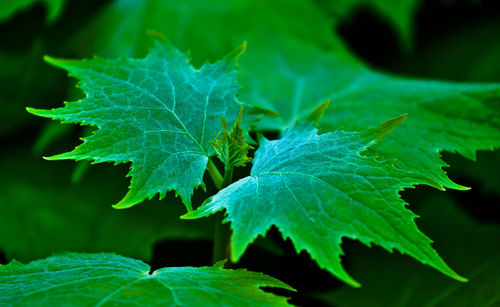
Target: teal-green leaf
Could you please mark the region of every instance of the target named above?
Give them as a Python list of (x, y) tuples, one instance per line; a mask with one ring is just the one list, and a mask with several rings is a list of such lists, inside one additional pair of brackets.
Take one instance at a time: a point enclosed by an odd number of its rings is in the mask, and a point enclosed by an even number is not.
[(458, 84), (443, 82), (402, 79), (368, 72), (359, 76), (354, 86), (335, 94), (332, 98), (333, 102), (324, 115), (320, 126), (326, 129), (341, 127), (352, 130), (359, 130), (366, 126), (375, 124), (388, 116), (394, 116), (401, 113), (408, 113), (408, 121), (379, 144), (372, 148), (375, 154), (386, 159), (396, 158), (398, 167), (427, 176), (435, 181), (434, 187), (442, 189), (442, 186), (457, 189), (467, 189), (453, 182), (441, 168), (448, 166), (440, 157), (440, 151), (458, 152), (468, 158), (475, 160), (477, 149), (490, 150), (500, 146), (500, 84)]
[(290, 306), (286, 298), (262, 291), (260, 287), (273, 287), (293, 290), (293, 288), (278, 280), (260, 273), (252, 272), (243, 269), (228, 270), (216, 265), (212, 267), (167, 267), (151, 272), (151, 267), (140, 261), (111, 254), (68, 254), (35, 261), (25, 265), (15, 261), (0, 267), (0, 305), (47, 306), (117, 306), (278, 306)]
[(2, 0), (0, 3), (0, 22), (5, 20), (11, 17), (18, 12), (26, 9), (36, 3), (43, 3), (46, 7), (48, 12), (47, 15), (47, 22), (54, 22), (60, 14), (65, 4), (66, 0)]
[(230, 123), (235, 121), (241, 105), (236, 96), (240, 86), (236, 80), (235, 60), (237, 52), (216, 63), (203, 65), (200, 69), (195, 69), (189, 62), (186, 56), (169, 44), (157, 41), (155, 46), (145, 59), (122, 58), (110, 60), (95, 58), (91, 60), (59, 60), (47, 57), (48, 62), (64, 69), (80, 80), (79, 85), (88, 96), (84, 99), (68, 103), (62, 108), (47, 110), (27, 109), (34, 114), (67, 122), (98, 126), (98, 130), (73, 151), (55, 156), (49, 159), (89, 159), (95, 162), (132, 162), (130, 174), (132, 178), (129, 192), (115, 207), (126, 208), (159, 194), (162, 199), (168, 190), (174, 190), (182, 199), (188, 210), (192, 210), (190, 198), (195, 187), (204, 186), (202, 178), (209, 158), (215, 152), (210, 142), (214, 139), (214, 131), (221, 132), (220, 117), (224, 116)]
[(184, 216), (190, 218), (203, 217), (224, 209), (227, 214), (224, 222), (230, 222), (233, 233), (231, 244), (231, 257), (236, 261), (241, 257), (247, 247), (257, 236), (265, 234), (272, 225), (276, 225), (285, 237), (290, 237), (298, 251), (307, 250), (320, 266), (352, 286), (360, 286), (342, 267), (340, 257), (343, 253), (340, 245), (344, 237), (358, 240), (367, 245), (374, 243), (390, 251), (397, 249), (457, 280), (465, 281), (446, 265), (430, 245), (431, 240), (419, 231), (414, 221), (416, 215), (406, 208), (406, 204), (397, 193), (403, 189), (425, 181), (419, 176), (398, 170), (389, 162), (379, 162), (370, 157), (363, 156), (363, 152), (402, 122), (406, 116), (401, 116), (383, 123), (377, 128), (356, 132), (336, 131), (318, 135), (317, 130), (303, 124), (287, 130), (281, 139), (273, 141), (262, 140), (256, 154), (250, 176), (241, 179), (216, 194), (207, 204)]
[[(283, 130), (293, 125), (295, 121), (305, 118), (320, 104), (329, 99), (332, 101), (319, 126), (332, 131), (341, 128), (353, 131), (358, 131), (404, 113), (409, 113), (408, 120), (382, 143), (373, 149), (381, 159), (397, 159), (396, 166), (429, 177), (437, 188), (466, 189), (451, 180), (442, 169), (447, 164), (439, 158), (441, 150), (456, 152), (473, 159), (476, 151), (500, 147), (500, 85), (456, 83), (401, 77), (376, 71), (355, 57), (332, 30), (340, 18), (332, 20), (311, 0), (259, 2), (243, 1), (200, 6), (198, 0), (187, 2), (144, 0), (139, 1), (118, 1), (110, 5), (100, 16), (94, 24), (93, 52), (106, 55), (137, 53), (145, 48), (142, 37), (148, 28), (164, 32), (176, 44), (192, 51), (193, 58), (198, 62), (219, 57), (242, 41), (248, 41), (248, 50), (240, 59), (239, 81), (244, 86), (239, 97), (243, 100), (278, 113), (282, 117), (262, 120), (258, 123), (257, 130)], [(161, 18), (162, 14), (168, 14), (169, 18)], [(127, 16), (127, 22), (120, 17)]]

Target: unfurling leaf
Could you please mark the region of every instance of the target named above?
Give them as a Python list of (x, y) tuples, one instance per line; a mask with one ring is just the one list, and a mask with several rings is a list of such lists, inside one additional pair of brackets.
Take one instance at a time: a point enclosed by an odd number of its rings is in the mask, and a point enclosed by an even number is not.
[(243, 112), (243, 108), (241, 108), (236, 122), (229, 133), (227, 130), (227, 123), (225, 118), (223, 116), (221, 119), (222, 130), (220, 139), (215, 132), (216, 141), (212, 142), (218, 157), (224, 164), (228, 168), (232, 168), (242, 166), (244, 166), (252, 160), (248, 155), (248, 151), (254, 147), (246, 143), (245, 136), (241, 127), (241, 123)]

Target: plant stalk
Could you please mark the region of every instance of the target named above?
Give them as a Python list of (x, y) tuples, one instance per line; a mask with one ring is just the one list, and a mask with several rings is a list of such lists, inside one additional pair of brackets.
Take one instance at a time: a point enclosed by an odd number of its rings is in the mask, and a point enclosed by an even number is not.
[[(213, 252), (212, 257), (212, 265), (219, 261), (227, 259), (226, 266), (230, 266), (230, 243), (231, 231), (229, 223), (223, 223), (224, 216), (224, 212), (217, 212), (216, 215), (214, 238)], [(221, 185), (221, 189), (231, 184), (233, 171), (232, 167), (226, 165), (223, 180)]]
[(222, 189), (222, 184), (223, 186), (224, 179), (211, 159), (209, 158), (208, 160), (207, 169), (212, 180), (217, 189)]

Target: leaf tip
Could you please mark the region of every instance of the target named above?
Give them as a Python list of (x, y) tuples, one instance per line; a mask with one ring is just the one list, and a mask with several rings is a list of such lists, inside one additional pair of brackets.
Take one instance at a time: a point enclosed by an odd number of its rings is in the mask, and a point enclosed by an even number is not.
[(138, 203), (137, 201), (133, 201), (130, 191), (130, 189), (128, 194), (121, 200), (116, 204), (115, 204), (111, 206), (115, 209), (126, 209), (131, 207), (137, 204)]
[(189, 211), (186, 213), (180, 216), (180, 219), (185, 220), (190, 220), (197, 219), (198, 215), (196, 214), (196, 210), (192, 211)]
[(52, 64), (57, 61), (57, 59), (52, 57), (48, 55), (44, 55), (43, 58), (44, 61), (48, 63)]
[(133, 204), (126, 203), (120, 202), (111, 206), (115, 209), (120, 209), (118, 210), (125, 209), (129, 208), (135, 205)]
[(381, 138), (393, 131), (396, 128), (404, 121), (408, 118), (408, 113), (406, 113), (392, 119), (387, 120), (378, 126), (377, 131), (380, 136), (379, 138)]
[(329, 106), (331, 101), (332, 100), (328, 99), (322, 103), (311, 112), (307, 118), (307, 120), (314, 122), (314, 124), (318, 125), (320, 121), (326, 110)]
[(161, 33), (151, 29), (148, 29), (146, 32), (148, 35), (156, 39), (163, 41), (167, 41), (167, 39), (165, 35)]
[(43, 110), (42, 109), (38, 109), (29, 107), (27, 107), (25, 108), (28, 113), (35, 115), (40, 116), (40, 114), (41, 114)]
[(404, 121), (405, 121), (408, 116), (408, 112), (399, 116), (385, 121), (375, 128), (369, 129), (365, 131), (365, 135), (376, 142), (380, 141), (381, 139), (390, 133), (396, 128)]
[(247, 43), (245, 40), (240, 46), (228, 53), (224, 59), (227, 63), (231, 65), (235, 65), (241, 55), (246, 52), (247, 47)]

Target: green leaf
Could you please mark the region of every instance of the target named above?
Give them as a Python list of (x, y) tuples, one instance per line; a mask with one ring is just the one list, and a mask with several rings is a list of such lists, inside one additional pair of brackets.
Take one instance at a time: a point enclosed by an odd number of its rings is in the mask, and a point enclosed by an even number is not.
[(285, 298), (261, 291), (260, 287), (273, 287), (293, 290), (293, 288), (278, 280), (260, 273), (250, 272), (243, 269), (235, 270), (227, 270), (218, 265), (211, 267), (167, 267), (151, 272), (151, 267), (140, 261), (111, 254), (69, 254), (36, 261), (23, 265), (15, 261), (0, 267), (0, 304), (5, 305), (53, 306), (58, 305), (87, 306), (114, 306), (118, 305), (157, 306), (290, 306)]
[(384, 142), (373, 148), (374, 153), (385, 159), (396, 158), (398, 167), (427, 176), (436, 182), (432, 185), (442, 190), (442, 186), (457, 189), (467, 189), (451, 181), (441, 167), (448, 166), (440, 157), (439, 152), (443, 150), (459, 153), (475, 161), (476, 149), (488, 150), (500, 146), (500, 86), (495, 84), (487, 85), (473, 85), (445, 83), (434, 81), (423, 81), (398, 79), (378, 74), (365, 73), (356, 84), (356, 89), (347, 89), (332, 98), (334, 102), (323, 116), (322, 127), (329, 130), (338, 127), (356, 130), (381, 120), (388, 115), (392, 116), (404, 112), (409, 114), (407, 123), (386, 138)]
[(269, 227), (275, 224), (285, 237), (290, 237), (298, 251), (307, 250), (320, 266), (352, 286), (360, 286), (342, 267), (340, 257), (343, 253), (340, 245), (344, 237), (358, 240), (367, 245), (374, 243), (390, 251), (397, 249), (457, 280), (465, 280), (450, 269), (432, 248), (430, 239), (420, 232), (414, 222), (415, 214), (405, 208), (406, 204), (397, 193), (403, 189), (425, 181), (418, 176), (398, 170), (389, 162), (379, 162), (369, 157), (362, 156), (363, 152), (402, 122), (407, 116), (401, 116), (381, 124), (378, 128), (355, 132), (337, 131), (318, 135), (316, 130), (303, 125), (288, 130), (281, 139), (274, 141), (262, 140), (254, 161), (250, 176), (242, 179), (222, 190), (212, 198), (210, 202), (194, 211), (183, 216), (185, 218), (198, 218), (226, 209), (227, 216), (224, 222), (230, 222), (233, 230), (231, 258), (236, 261), (240, 258), (249, 244), (259, 235), (264, 235)]
[(212, 143), (219, 159), (223, 162), (226, 167), (226, 169), (244, 166), (252, 160), (248, 156), (248, 151), (254, 147), (246, 143), (244, 132), (241, 126), (241, 122), (243, 113), (243, 109), (241, 107), (238, 118), (230, 132), (227, 131), (227, 123), (224, 117), (221, 118), (222, 130), (222, 134), (219, 139), (216, 133), (216, 141)]
[(444, 150), (459, 153), (474, 160), (476, 150), (487, 150), (500, 146), (500, 84), (466, 84), (402, 78), (374, 71), (350, 55), (339, 41), (328, 51), (303, 41), (284, 36), (280, 36), (253, 53), (249, 51), (241, 60), (241, 83), (247, 85), (242, 93), (243, 99), (272, 110), (282, 115), (281, 122), (275, 119), (258, 122), (259, 129), (286, 129), (296, 121), (307, 117), (312, 110), (325, 100), (331, 99), (330, 106), (323, 115), (320, 127), (331, 131), (341, 128), (353, 131), (358, 131), (400, 114), (408, 113), (408, 120), (382, 143), (371, 149), (382, 159), (397, 159), (396, 166), (429, 177), (433, 181), (432, 185), (440, 189), (447, 187), (457, 189), (466, 188), (451, 181), (441, 168), (448, 165), (440, 159), (439, 152)]
[[(83, 56), (90, 56), (95, 54), (106, 57), (115, 57), (120, 55), (137, 56), (144, 56), (147, 52), (150, 44), (146, 32), (151, 29), (165, 35), (181, 50), (189, 50), (194, 63), (201, 64), (208, 60), (214, 61), (245, 41), (251, 42), (248, 52), (252, 53), (272, 42), (274, 38), (284, 35), (291, 35), (305, 39), (321, 46), (330, 44), (331, 38), (331, 23), (317, 7), (309, 1), (270, 1), (258, 2), (250, 0), (239, 1), (223, 0), (209, 2), (201, 0), (171, 1), (155, 0), (115, 0), (102, 10), (75, 39), (74, 46), (75, 52)], [(293, 14), (298, 14), (303, 22), (297, 23), (293, 18)], [(258, 41), (254, 39), (255, 34), (262, 34), (262, 40)], [(80, 44), (83, 40), (89, 44)]]
[(162, 199), (168, 190), (174, 190), (182, 199), (188, 210), (192, 210), (190, 198), (195, 188), (201, 185), (205, 189), (202, 178), (206, 168), (208, 158), (215, 153), (211, 143), (214, 131), (220, 131), (220, 115), (233, 122), (240, 107), (236, 95), (240, 87), (236, 80), (235, 60), (239, 54), (237, 50), (221, 61), (211, 64), (206, 64), (198, 70), (194, 69), (183, 54), (170, 45), (158, 42), (145, 59), (120, 58), (115, 60), (95, 58), (91, 60), (59, 60), (47, 57), (48, 62), (69, 71), (70, 75), (80, 79), (80, 85), (88, 96), (82, 100), (67, 103), (63, 108), (48, 110), (27, 109), (34, 114), (68, 122), (95, 126), (99, 128), (93, 135), (84, 139), (84, 143), (71, 152), (54, 156), (49, 159), (90, 159), (96, 162), (113, 162), (117, 163), (132, 162), (130, 174), (132, 178), (129, 193), (114, 207), (127, 208), (159, 194)]
[(500, 248), (498, 241), (500, 234), (500, 226), (477, 221), (468, 216), (467, 212), (462, 211), (451, 198), (433, 193), (415, 203), (422, 215), (420, 225), (436, 239), (436, 247), (453, 262), (453, 266), (459, 268), (471, 278), (468, 283), (459, 284), (447, 279), (431, 270), (425, 269), (398, 255), (389, 255), (376, 250), (367, 251), (356, 248), (349, 258), (351, 270), (366, 282), (365, 287), (358, 289), (343, 287), (315, 295), (332, 305), (341, 307), (358, 306), (416, 306), (497, 306), (500, 302)]
[[(239, 80), (244, 86), (240, 95), (241, 99), (277, 113), (282, 117), (262, 120), (257, 125), (257, 130), (283, 130), (291, 126), (298, 120), (306, 118), (317, 106), (330, 98), (331, 104), (323, 116), (321, 127), (332, 131), (341, 128), (353, 131), (358, 131), (404, 113), (409, 113), (408, 121), (378, 146), (372, 148), (381, 159), (397, 159), (396, 165), (403, 169), (421, 174), (432, 179), (434, 186), (440, 189), (446, 188), (465, 189), (462, 185), (452, 182), (441, 168), (447, 165), (438, 157), (441, 150), (456, 152), (473, 159), (476, 151), (500, 147), (500, 84), (474, 84), (443, 82), (405, 78), (374, 71), (350, 53), (339, 38), (330, 30), (339, 22), (339, 18), (332, 21), (310, 1), (238, 2), (198, 5), (199, 1), (175, 2), (146, 0), (141, 1), (113, 3), (95, 22), (102, 31), (94, 31), (93, 51), (102, 54), (134, 53), (145, 48), (142, 42), (146, 29), (151, 28), (163, 32), (183, 49), (189, 48), (194, 59), (198, 62), (218, 57), (243, 41), (248, 41), (248, 50), (241, 58)], [(128, 33), (133, 33), (135, 39), (127, 39)], [(127, 20), (121, 19), (126, 14)]]
[(54, 22), (59, 16), (65, 4), (66, 0), (2, 0), (0, 3), (0, 22), (7, 20), (15, 14), (30, 7), (36, 3), (43, 3), (46, 7), (48, 12), (47, 15), (47, 22), (50, 23)]
[(0, 182), (0, 248), (8, 259), (17, 259), (23, 261), (29, 261), (50, 256), (54, 253), (67, 252), (116, 252), (126, 256), (147, 260), (151, 259), (154, 244), (161, 240), (212, 240), (213, 221), (208, 220), (195, 223), (187, 223), (178, 218), (185, 211), (180, 201), (170, 194), (161, 202), (152, 200), (128, 210), (116, 210), (108, 205), (127, 189), (123, 175), (124, 169), (104, 166), (91, 167), (80, 184), (74, 184), (70, 181), (74, 163), (50, 163), (28, 154), (29, 149), (4, 151), (0, 157), (0, 167), (2, 174)]

